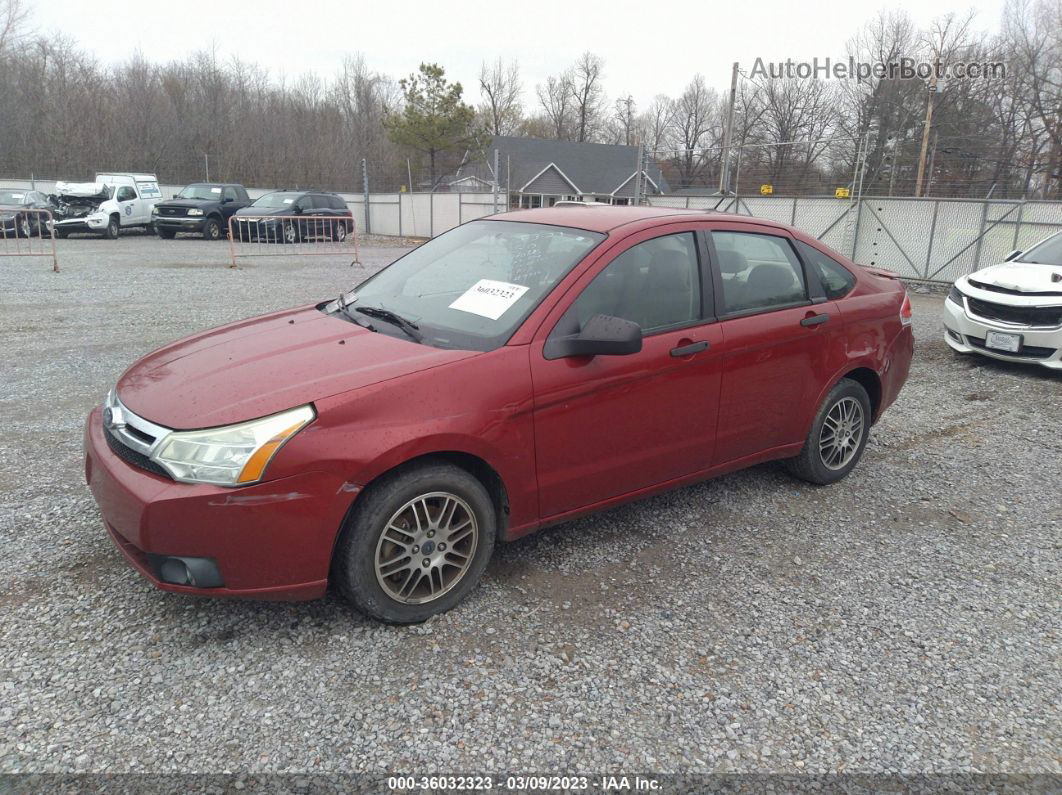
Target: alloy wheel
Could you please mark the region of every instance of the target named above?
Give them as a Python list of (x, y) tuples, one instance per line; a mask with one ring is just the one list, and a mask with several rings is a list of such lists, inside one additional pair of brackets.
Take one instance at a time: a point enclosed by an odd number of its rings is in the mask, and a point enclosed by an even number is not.
[(819, 441), (819, 452), (822, 463), (829, 469), (834, 471), (841, 470), (851, 462), (860, 447), (865, 426), (864, 410), (859, 401), (853, 397), (843, 397), (830, 408), (822, 424)]
[(377, 581), (389, 597), (404, 604), (421, 604), (438, 599), (459, 583), (468, 571), (475, 556), (479, 540), (479, 529), (475, 514), (467, 502), (454, 494), (446, 492), (430, 492), (411, 499), (395, 512), (384, 527), (376, 546), (375, 569)]

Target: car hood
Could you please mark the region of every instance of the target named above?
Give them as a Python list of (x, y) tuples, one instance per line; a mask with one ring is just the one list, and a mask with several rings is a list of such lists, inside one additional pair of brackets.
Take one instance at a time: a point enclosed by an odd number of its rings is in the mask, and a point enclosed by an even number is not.
[(182, 208), (193, 208), (200, 207), (206, 204), (216, 204), (220, 203), (220, 198), (215, 200), (207, 199), (172, 199), (157, 202), (157, 206), (161, 207)]
[(1056, 295), (1062, 298), (1062, 267), (1049, 265), (1017, 262), (1009, 262), (991, 266), (968, 276), (967, 280), (1014, 292), (1045, 295)]
[(321, 312), (312, 306), (269, 314), (197, 334), (157, 350), (136, 362), (117, 382), (118, 397), (130, 410), (157, 424), (176, 429), (208, 428), (254, 419), (327, 397), (477, 355), (477, 352), (439, 349), (369, 330)]

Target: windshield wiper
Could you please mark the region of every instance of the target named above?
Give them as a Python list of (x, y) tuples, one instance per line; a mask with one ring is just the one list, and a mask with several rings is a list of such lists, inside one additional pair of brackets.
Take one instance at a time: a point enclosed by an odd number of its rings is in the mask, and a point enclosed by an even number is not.
[(350, 305), (354, 302), (344, 303), (345, 294), (341, 294), (335, 301), (335, 311), (340, 312), (352, 322), (357, 325), (375, 333), (377, 330), (370, 322), (362, 320), (351, 312)]
[(418, 343), (422, 341), (423, 335), (419, 332), (419, 328), (417, 324), (389, 310), (383, 308), (367, 306), (356, 307), (354, 311), (360, 313), (388, 322), (398, 327), (412, 339)]

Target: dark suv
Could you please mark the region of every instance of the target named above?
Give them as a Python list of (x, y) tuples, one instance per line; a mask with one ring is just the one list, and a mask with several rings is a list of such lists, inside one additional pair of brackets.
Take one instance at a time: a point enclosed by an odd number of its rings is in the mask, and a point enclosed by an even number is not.
[(245, 187), (238, 184), (212, 183), (195, 183), (187, 186), (170, 200), (158, 202), (152, 212), (152, 221), (156, 232), (162, 239), (171, 239), (178, 233), (200, 233), (206, 240), (219, 240), (227, 234), (228, 218), (251, 203)]
[(264, 195), (236, 213), (233, 222), (234, 240), (285, 243), (295, 243), (313, 238), (342, 242), (354, 231), (352, 214), (343, 198), (335, 193), (281, 190)]

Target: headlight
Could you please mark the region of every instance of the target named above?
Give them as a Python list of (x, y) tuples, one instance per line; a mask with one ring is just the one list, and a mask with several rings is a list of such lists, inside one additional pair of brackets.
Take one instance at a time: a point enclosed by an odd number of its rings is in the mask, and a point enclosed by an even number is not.
[(187, 215), (192, 216), (201, 216), (205, 213), (200, 209), (193, 208), (188, 210)]
[(963, 295), (956, 286), (953, 285), (950, 290), (947, 296), (947, 299), (961, 306), (963, 305)]
[(153, 206), (152, 205), (151, 214), (156, 216), (159, 212), (158, 206), (157, 205)]
[(168, 434), (153, 452), (151, 458), (167, 470), (175, 480), (181, 481), (232, 486), (254, 483), (261, 479), (270, 460), (282, 445), (315, 418), (315, 412), (309, 404), (265, 418), (230, 426), (199, 431), (178, 431)]

